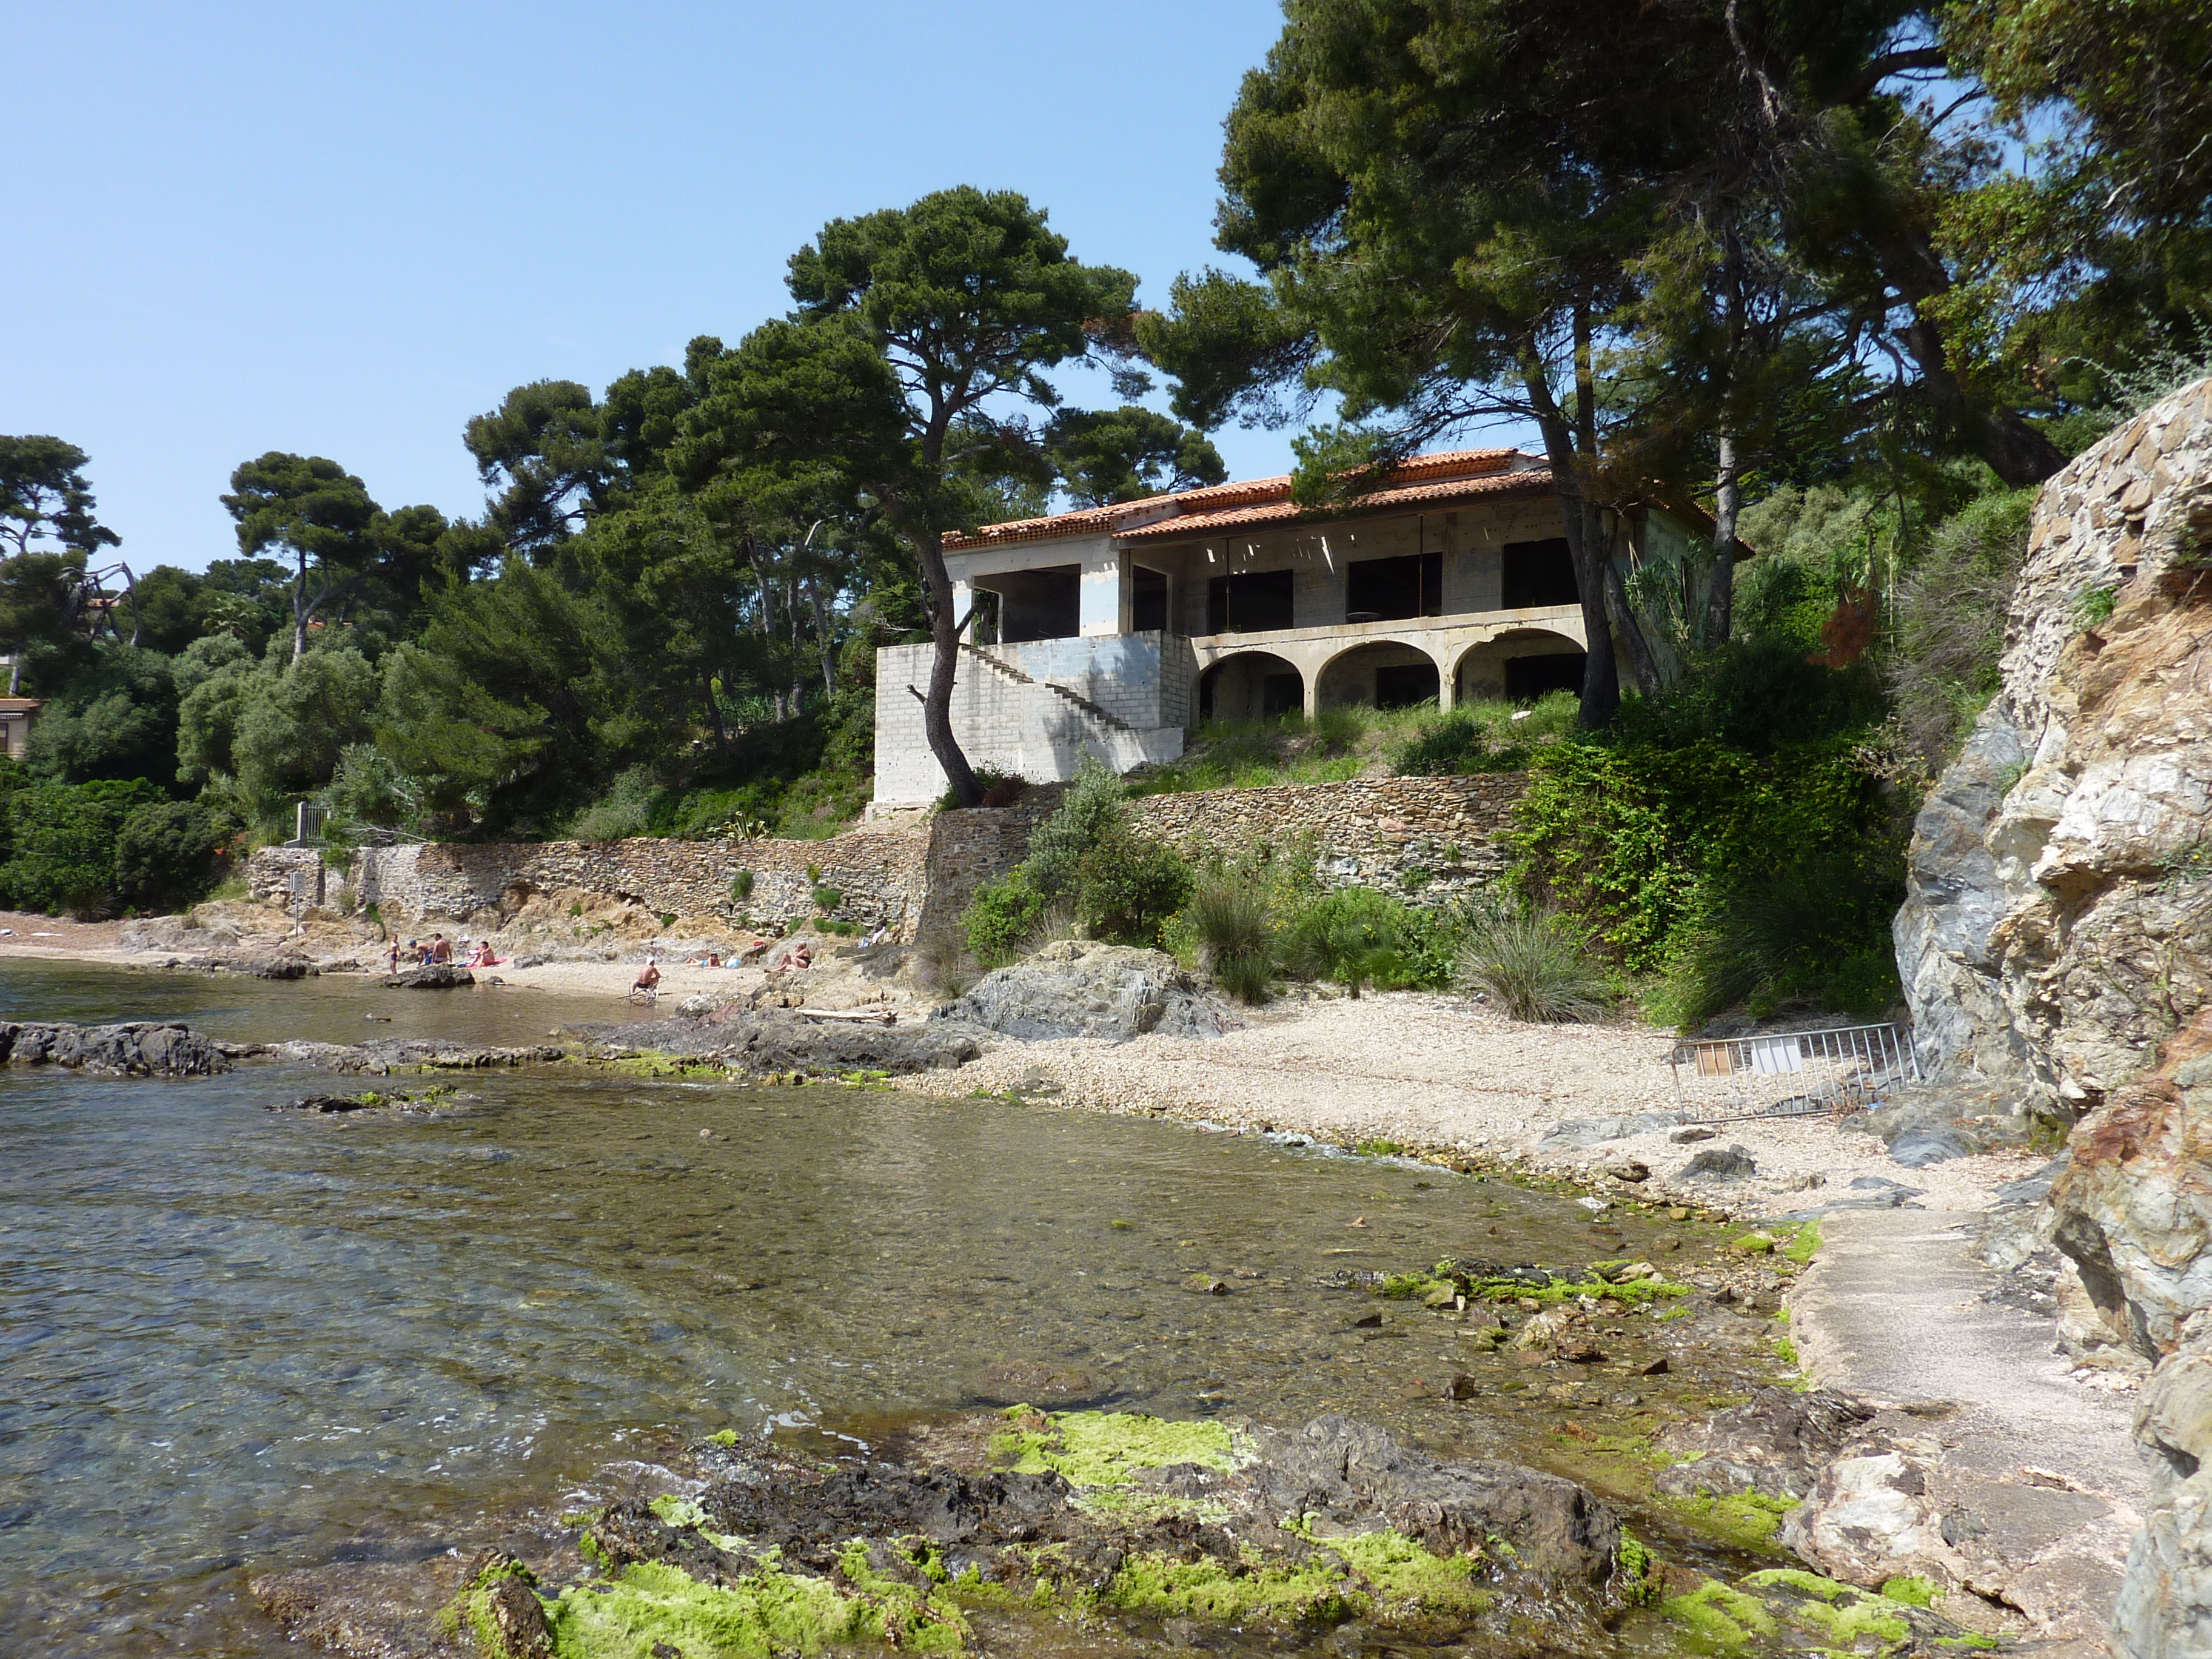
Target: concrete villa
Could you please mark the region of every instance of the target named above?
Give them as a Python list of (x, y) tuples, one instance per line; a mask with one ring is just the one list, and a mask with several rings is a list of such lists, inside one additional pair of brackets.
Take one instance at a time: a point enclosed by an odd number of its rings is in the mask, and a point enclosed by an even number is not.
[[(1252, 720), (1348, 704), (1393, 707), (1477, 698), (1527, 699), (1581, 684), (1586, 643), (1577, 585), (1547, 464), (1514, 449), (1482, 449), (1419, 456), (1351, 509), (1310, 514), (1292, 504), (1286, 475), (990, 526), (945, 542), (957, 616), (973, 611), (951, 708), (955, 732), (971, 763), (1041, 781), (1067, 779), (1085, 751), (1121, 769), (1181, 756), (1187, 734), (1201, 719)], [(920, 692), (928, 681), (930, 646), (884, 647), (878, 653), (876, 801), (887, 808), (931, 801), (945, 786), (923, 734)], [(1605, 514), (1620, 569), (1709, 533), (1704, 514), (1644, 506)]]

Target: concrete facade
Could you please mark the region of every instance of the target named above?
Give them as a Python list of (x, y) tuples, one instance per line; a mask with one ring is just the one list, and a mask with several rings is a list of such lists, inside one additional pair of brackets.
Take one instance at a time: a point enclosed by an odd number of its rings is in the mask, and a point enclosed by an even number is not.
[[(1419, 457), (1348, 507), (1313, 514), (1290, 501), (1288, 477), (1230, 484), (994, 526), (945, 542), (956, 615), (971, 620), (951, 710), (954, 732), (971, 764), (1042, 782), (1066, 780), (1086, 752), (1120, 769), (1180, 756), (1186, 735), (1203, 720), (1254, 720), (1350, 705), (1394, 706), (1534, 696), (1578, 685), (1588, 640), (1549, 471), (1540, 459), (1509, 449)], [(920, 692), (928, 683), (929, 647), (887, 647), (878, 654), (876, 801), (885, 808), (916, 805), (940, 795), (945, 782), (923, 736)], [(1681, 517), (1645, 505), (1608, 514), (1611, 558), (1626, 576), (1642, 544), (1685, 535)]]

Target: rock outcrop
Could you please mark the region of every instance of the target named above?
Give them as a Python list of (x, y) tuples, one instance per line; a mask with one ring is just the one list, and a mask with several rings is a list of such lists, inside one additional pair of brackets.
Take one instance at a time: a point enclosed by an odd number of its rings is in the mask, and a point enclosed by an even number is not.
[(1242, 1024), (1223, 1002), (1202, 992), (1171, 957), (1161, 952), (1080, 939), (1054, 942), (1024, 961), (989, 974), (962, 997), (939, 1011), (939, 1017), (969, 1023), (1025, 1041), (1082, 1036), (1122, 1042), (1151, 1033), (1184, 1036), (1213, 1036)]
[[(2071, 1126), (2067, 1159), (2052, 1181), (2039, 1228), (2073, 1263), (2088, 1307), (2072, 1308), (2064, 1282), (2053, 1293), (2072, 1347), (2113, 1346), (2150, 1373), (2136, 1433), (2154, 1470), (2153, 1507), (2132, 1550), (2112, 1638), (2123, 1659), (2212, 1656), (2212, 1474), (2202, 1464), (2212, 1444), (2212, 380), (2170, 396), (2092, 448), (2045, 486), (2033, 515), (2028, 556), (2008, 611), (2002, 688), (1917, 820), (1895, 943), (1933, 1101), (1986, 1128), (1998, 1119)], [(1827, 1492), (1826, 1510), (1900, 1503), (1901, 1483), (1869, 1466), (1857, 1493)]]
[(920, 1025), (813, 1021), (784, 1010), (764, 1009), (756, 1012), (733, 1013), (718, 1021), (679, 1019), (615, 1024), (590, 1024), (576, 1028), (580, 1036), (605, 1048), (659, 1054), (687, 1060), (711, 1061), (735, 1071), (760, 1075), (795, 1072), (829, 1076), (872, 1072), (902, 1074), (958, 1067), (982, 1053), (981, 1033), (957, 1022), (932, 1021)]
[(2027, 557), (2008, 612), (2002, 688), (1917, 818), (1895, 939), (1923, 1066), (1931, 1073), (2013, 1085), (2019, 1113), (2069, 1121), (2149, 1065), (2155, 1043), (2203, 1003), (2212, 971), (2201, 950), (2212, 881), (2203, 843), (2212, 799), (2212, 686), (2203, 655), (2212, 637), (2212, 386), (2205, 380), (2162, 402), (2093, 447), (2045, 486), (2035, 508)]
[(0, 1022), (0, 1064), (50, 1065), (112, 1076), (204, 1076), (229, 1071), (231, 1059), (222, 1046), (177, 1023), (131, 1022), (91, 1027), (51, 1022)]
[[(506, 1516), (482, 1550), (418, 1550), (413, 1568), (365, 1559), (256, 1577), (251, 1591), (293, 1638), (345, 1655), (428, 1656), (457, 1604), (488, 1651), (514, 1659), (554, 1651), (644, 1652), (648, 1626), (676, 1652), (820, 1651), (853, 1644), (945, 1655), (1086, 1647), (1335, 1654), (1393, 1649), (1584, 1653), (1607, 1644), (1604, 1621), (1652, 1589), (1609, 1507), (1571, 1480), (1505, 1462), (1443, 1462), (1405, 1447), (1376, 1426), (1328, 1415), (1292, 1431), (1108, 1413), (1018, 1411), (916, 1427), (887, 1455), (807, 1457), (729, 1435), (669, 1460), (601, 1471), (593, 1486), (623, 1495), (559, 1518)], [(1054, 1634), (1055, 1614), (1082, 1620)]]

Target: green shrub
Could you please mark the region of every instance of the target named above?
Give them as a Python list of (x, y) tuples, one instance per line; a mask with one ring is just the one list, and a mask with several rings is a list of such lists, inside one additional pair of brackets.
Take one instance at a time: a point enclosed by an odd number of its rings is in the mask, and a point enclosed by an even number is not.
[(732, 873), (729, 889), (731, 902), (735, 904), (742, 904), (749, 901), (753, 892), (756, 880), (755, 872), (749, 869), (741, 869)]
[(1668, 965), (1730, 894), (1803, 861), (1859, 868), (1858, 879), (1882, 896), (1869, 913), (1901, 902), (1903, 835), (1878, 784), (1846, 737), (1756, 755), (1707, 741), (1672, 749), (1649, 743), (1565, 743), (1542, 750), (1533, 759), (1530, 787), (1516, 811), (1516, 881), (1528, 897), (1565, 910), (1592, 928), (1596, 942), (1632, 973), (1653, 972)]
[[(1937, 527), (1895, 597), (1891, 651), (1883, 668), (1905, 738), (1932, 770), (1946, 764), (1996, 690), (2009, 598), (2026, 556), (2034, 489), (1989, 495), (1959, 510)], [(2093, 626), (2101, 620), (2094, 604), (2086, 614), (2077, 607), (2076, 625)], [(2102, 601), (2103, 615), (2110, 615), (2109, 593)]]
[(825, 915), (834, 913), (842, 902), (843, 895), (840, 890), (825, 886), (819, 886), (812, 889), (811, 898), (816, 907)]
[(1023, 945), (1036, 927), (1048, 902), (1030, 883), (1024, 868), (1018, 867), (1003, 878), (977, 889), (963, 916), (969, 950), (987, 969), (1000, 966), (1018, 957)]
[(1679, 1024), (1695, 1024), (1740, 1003), (1763, 1016), (1786, 997), (1802, 994), (1856, 1014), (1878, 1015), (1901, 994), (1886, 934), (1898, 897), (1886, 872), (1867, 869), (1863, 862), (1833, 855), (1803, 859), (1775, 873), (1750, 876), (1721, 896), (1711, 918), (1691, 933), (1654, 1009)]
[(1519, 746), (1492, 747), (1487, 726), (1471, 711), (1455, 709), (1400, 747), (1394, 758), (1395, 769), (1400, 775), (1438, 776), (1520, 769), (1526, 761), (1526, 750)]
[(1280, 951), (1284, 965), (1295, 975), (1341, 984), (1355, 1000), (1367, 984), (1389, 989), (1434, 981), (1441, 966), (1431, 959), (1435, 921), (1374, 890), (1355, 887), (1339, 890), (1320, 897), (1295, 917), (1285, 933)]
[(1135, 834), (1125, 823), (1122, 804), (1126, 793), (1121, 780), (1094, 757), (1085, 756), (1057, 811), (1033, 831), (1027, 856), (1010, 878), (978, 891), (967, 919), (970, 950), (986, 964), (1010, 961), (1037, 932), (1049, 908), (1064, 908), (1095, 938), (1148, 946), (1158, 945), (1164, 926), (1183, 902), (1189, 890), (1189, 870), (1178, 853)]
[(137, 807), (124, 821), (117, 836), (115, 860), (116, 888), (125, 902), (143, 910), (180, 910), (204, 896), (220, 878), (229, 848), (240, 827), (226, 814), (198, 803), (164, 801)]
[(572, 838), (582, 842), (605, 842), (645, 836), (650, 828), (653, 809), (660, 792), (649, 774), (641, 767), (623, 772), (603, 797), (576, 816), (571, 829)]
[(1183, 915), (1194, 937), (1203, 949), (1209, 971), (1217, 985), (1242, 1001), (1254, 1004), (1265, 999), (1274, 971), (1274, 932), (1266, 887), (1249, 878), (1218, 871), (1197, 884)]
[(1076, 867), (1076, 915), (1093, 937), (1124, 945), (1156, 948), (1166, 921), (1183, 903), (1190, 890), (1189, 867), (1174, 849), (1135, 834), (1115, 816), (1080, 856)]
[(1118, 777), (1095, 757), (1085, 754), (1056, 811), (1033, 830), (1024, 863), (1032, 887), (1048, 898), (1074, 898), (1079, 884), (1078, 867), (1084, 855), (1109, 828), (1121, 824), (1126, 789)]
[(143, 780), (94, 781), (80, 785), (46, 783), (13, 789), (7, 797), (9, 860), (0, 869), (0, 884), (18, 908), (91, 918), (111, 913), (118, 905), (117, 845), (124, 824), (136, 810), (167, 803), (164, 792)]
[(1474, 924), (1456, 951), (1456, 973), (1462, 984), (1485, 992), (1512, 1018), (1530, 1022), (1559, 1023), (1598, 1019), (1608, 1010), (1613, 999), (1602, 973), (1590, 957), (1586, 942), (1571, 921), (1556, 912), (1523, 907), (1484, 917)]
[(1838, 670), (1810, 661), (1802, 642), (1784, 637), (1766, 636), (1735, 641), (1692, 659), (1682, 678), (1660, 699), (1626, 698), (1616, 730), (1622, 741), (1677, 749), (1708, 741), (1753, 755), (1862, 732), (1879, 723), (1887, 713), (1880, 681), (1867, 659)]

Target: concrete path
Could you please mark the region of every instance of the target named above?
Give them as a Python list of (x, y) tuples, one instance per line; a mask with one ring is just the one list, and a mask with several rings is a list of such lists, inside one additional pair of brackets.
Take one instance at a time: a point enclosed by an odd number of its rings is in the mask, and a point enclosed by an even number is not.
[(1941, 1518), (1942, 1537), (1972, 1570), (1970, 1586), (1986, 1601), (2018, 1609), (2051, 1654), (2101, 1655), (2130, 1538), (2148, 1501), (2148, 1476), (2130, 1437), (2136, 1395), (2075, 1381), (2056, 1343), (2054, 1322), (1984, 1297), (1997, 1276), (1972, 1258), (1961, 1214), (1902, 1210), (1834, 1213), (1822, 1221), (1823, 1248), (1790, 1297), (1793, 1334), (1814, 1382), (1905, 1407), (1880, 1419), (1895, 1447), (1926, 1468), (1928, 1509)]

